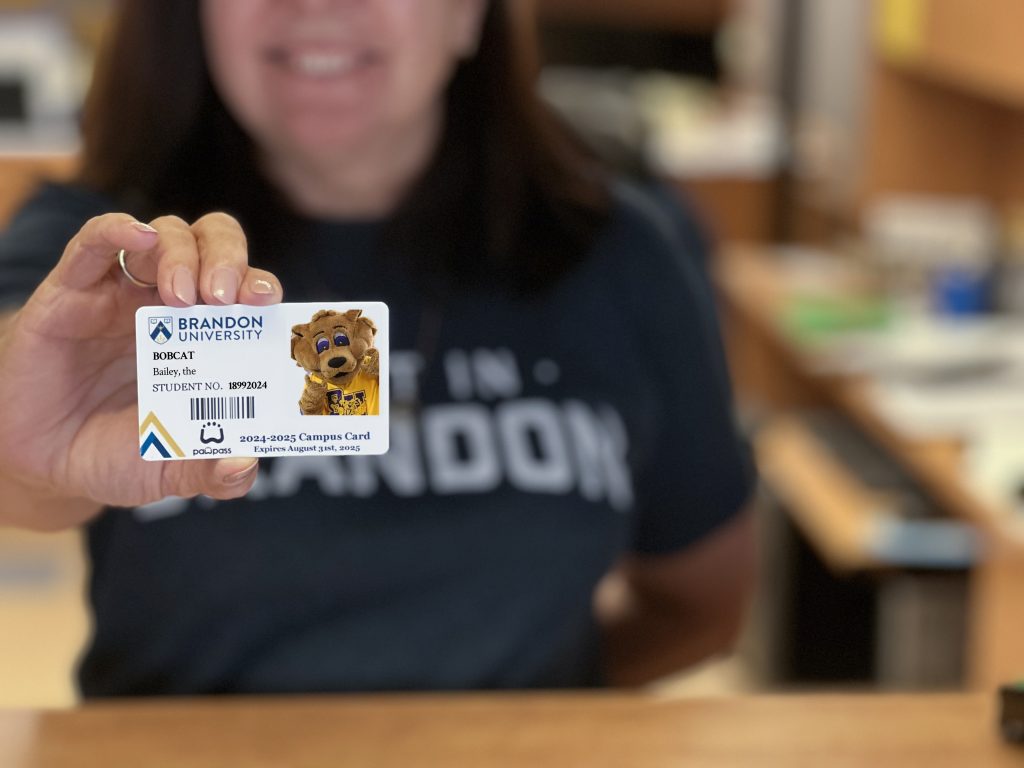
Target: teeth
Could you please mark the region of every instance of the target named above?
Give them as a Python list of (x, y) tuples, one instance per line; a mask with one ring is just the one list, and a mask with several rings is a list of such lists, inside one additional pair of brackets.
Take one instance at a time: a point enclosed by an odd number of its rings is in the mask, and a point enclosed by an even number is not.
[(303, 74), (314, 77), (333, 76), (347, 73), (356, 67), (357, 59), (354, 55), (345, 55), (333, 53), (303, 53), (292, 58), (293, 66)]

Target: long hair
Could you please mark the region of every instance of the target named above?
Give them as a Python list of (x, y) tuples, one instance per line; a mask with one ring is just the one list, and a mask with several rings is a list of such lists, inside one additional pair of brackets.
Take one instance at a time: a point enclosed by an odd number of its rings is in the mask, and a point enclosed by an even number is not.
[[(489, 0), (476, 54), (460, 63), (448, 87), (445, 129), (434, 159), (389, 218), (381, 247), (410, 261), (416, 269), (447, 282), (478, 281), (528, 293), (551, 284), (585, 255), (610, 210), (608, 183), (597, 161), (539, 98), (534, 84), (539, 67), (534, 29), (515, 0)], [(270, 254), (299, 218), (259, 172), (254, 144), (226, 109), (211, 83), (203, 49), (198, 0), (122, 0), (98, 63), (83, 115), (83, 161), (80, 182), (109, 195), (139, 215), (174, 213), (190, 220), (212, 210), (225, 210), (241, 219), (255, 250)]]

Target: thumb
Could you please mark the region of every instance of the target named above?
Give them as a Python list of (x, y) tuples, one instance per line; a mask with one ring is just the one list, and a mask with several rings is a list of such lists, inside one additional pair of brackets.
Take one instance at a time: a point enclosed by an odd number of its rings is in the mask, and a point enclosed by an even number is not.
[(165, 476), (166, 484), (172, 487), (163, 488), (164, 494), (186, 497), (206, 495), (216, 499), (225, 500), (242, 497), (251, 489), (257, 476), (258, 459), (245, 457), (209, 460), (169, 462), (168, 472)]

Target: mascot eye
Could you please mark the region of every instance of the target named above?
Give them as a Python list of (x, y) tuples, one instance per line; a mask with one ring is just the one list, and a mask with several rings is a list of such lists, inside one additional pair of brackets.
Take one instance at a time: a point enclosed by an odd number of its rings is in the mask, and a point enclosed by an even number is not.
[(327, 338), (322, 338), (317, 341), (316, 345), (316, 349), (318, 353), (322, 353), (328, 349), (330, 344)]
[(334, 342), (336, 346), (348, 346), (350, 342), (349, 341), (348, 337), (343, 334), (337, 334), (334, 338)]

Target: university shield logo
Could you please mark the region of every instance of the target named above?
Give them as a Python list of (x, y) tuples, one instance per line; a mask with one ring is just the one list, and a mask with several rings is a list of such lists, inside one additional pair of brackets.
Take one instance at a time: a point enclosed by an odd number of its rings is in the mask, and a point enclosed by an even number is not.
[(149, 335), (152, 340), (158, 344), (165, 344), (171, 337), (171, 333), (170, 329), (173, 324), (173, 319), (169, 316), (164, 317), (152, 317), (148, 318), (149, 330)]

